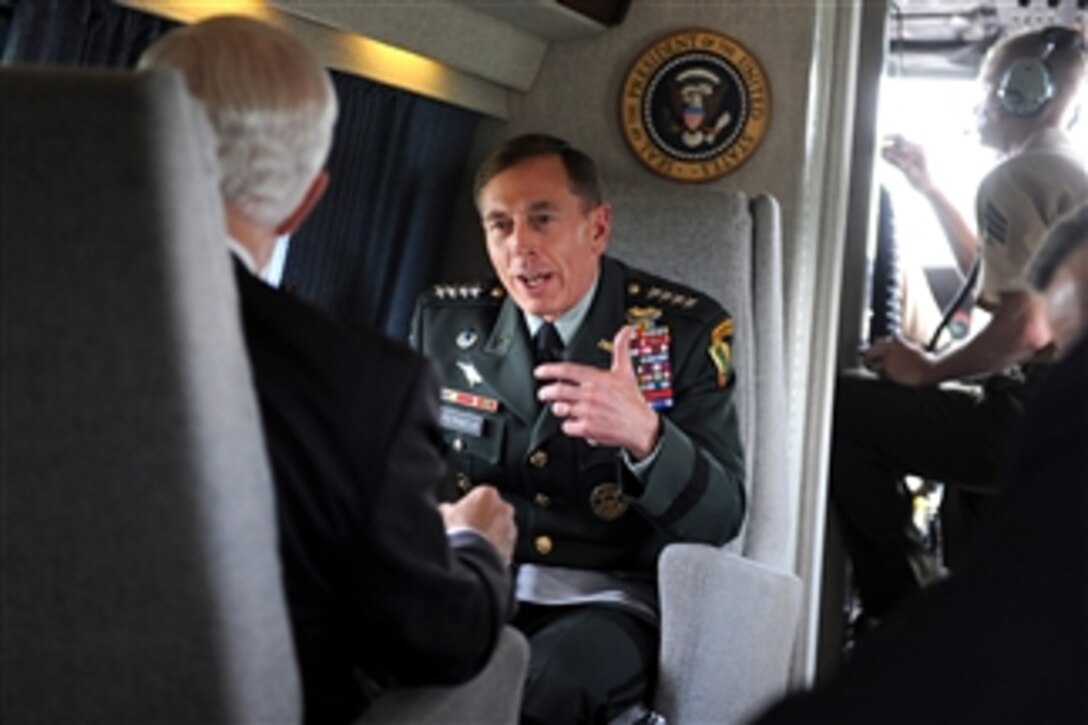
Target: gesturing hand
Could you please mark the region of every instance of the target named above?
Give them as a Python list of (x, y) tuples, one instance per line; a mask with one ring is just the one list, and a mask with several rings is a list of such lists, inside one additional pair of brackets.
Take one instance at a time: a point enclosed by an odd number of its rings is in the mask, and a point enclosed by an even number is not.
[(926, 194), (932, 187), (932, 182), (928, 170), (925, 154), (922, 147), (898, 135), (894, 135), (889, 137), (881, 150), (882, 157), (901, 171), (918, 191)]
[(542, 386), (538, 392), (539, 400), (549, 403), (555, 416), (563, 420), (562, 429), (567, 436), (579, 437), (594, 443), (625, 448), (634, 459), (639, 460), (649, 455), (657, 444), (659, 425), (658, 414), (647, 405), (639, 388), (630, 355), (630, 344), (635, 330), (626, 325), (618, 331), (613, 340), (611, 369), (605, 370), (582, 364), (566, 362), (541, 365), (533, 372), (538, 379), (554, 381)]

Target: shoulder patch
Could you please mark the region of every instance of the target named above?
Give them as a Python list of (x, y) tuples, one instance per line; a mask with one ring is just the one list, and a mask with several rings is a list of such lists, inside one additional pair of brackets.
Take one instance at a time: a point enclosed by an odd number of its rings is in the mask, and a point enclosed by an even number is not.
[(728, 383), (731, 366), (732, 348), (732, 341), (734, 325), (732, 318), (727, 316), (712, 328), (710, 335), (710, 343), (708, 347), (708, 354), (717, 372), (717, 381), (718, 387), (725, 387)]
[(713, 328), (711, 332), (711, 339), (715, 341), (731, 339), (733, 335), (734, 325), (732, 317), (726, 317)]

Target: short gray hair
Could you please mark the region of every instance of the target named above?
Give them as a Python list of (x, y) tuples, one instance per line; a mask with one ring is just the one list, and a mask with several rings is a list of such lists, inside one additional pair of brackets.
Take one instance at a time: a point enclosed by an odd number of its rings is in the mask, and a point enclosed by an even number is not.
[(1040, 246), (1032, 258), (1027, 271), (1027, 280), (1034, 290), (1042, 292), (1049, 286), (1058, 270), (1077, 250), (1088, 248), (1088, 201), (1054, 223), (1046, 233)]
[(244, 16), (219, 16), (170, 32), (150, 47), (140, 59), (140, 68), (170, 68), (181, 72), (192, 95), (202, 104), (217, 135), (217, 153), (221, 168), (220, 188), (224, 200), (260, 226), (272, 229), (287, 218), (297, 207), (324, 164), (332, 142), (332, 130), (337, 114), (336, 94), (328, 72), (298, 39), (268, 24)]
[(544, 134), (526, 134), (508, 140), (492, 151), (481, 164), (476, 173), (473, 185), (473, 197), (478, 204), (483, 187), (497, 175), (522, 162), (532, 158), (555, 156), (560, 160), (567, 174), (571, 192), (579, 197), (585, 209), (591, 209), (604, 201), (603, 184), (596, 164), (587, 154), (560, 138)]

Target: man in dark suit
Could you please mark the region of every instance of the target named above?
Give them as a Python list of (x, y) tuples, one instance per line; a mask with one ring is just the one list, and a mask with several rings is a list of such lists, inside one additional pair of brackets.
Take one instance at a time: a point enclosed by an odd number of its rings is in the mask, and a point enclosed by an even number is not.
[(142, 66), (181, 70), (191, 93), (203, 103), (216, 137), (230, 246), (235, 257), (242, 318), (274, 474), (286, 593), (303, 683), (305, 716), (308, 723), (348, 723), (363, 711), (370, 691), (359, 684), (360, 676), (380, 687), (402, 684), (453, 683), (467, 679), (484, 665), (507, 617), (510, 601), (507, 568), (515, 535), (511, 509), (491, 488), (440, 511), (434, 495), (444, 470), (436, 412), (436, 380), (432, 368), (419, 356), (371, 331), (335, 319), (259, 281), (255, 275), (270, 256), (278, 235), (289, 233), (301, 223), (328, 183), (322, 168), (331, 140), (337, 101), (327, 73), (301, 43), (279, 30), (247, 18), (223, 17), (172, 32), (147, 51)]
[(611, 207), (603, 200), (596, 167), (586, 155), (553, 136), (533, 135), (512, 139), (491, 154), (477, 173), (475, 196), (497, 282), (436, 287), (420, 299), (413, 325), (413, 343), (441, 363), (448, 387), (443, 389), (442, 424), (452, 451), (456, 495), (470, 495), (482, 484), (496, 485), (516, 509), (519, 613), (514, 623), (530, 637), (531, 659), (522, 719), (531, 723), (603, 722), (638, 707), (652, 691), (657, 652), (656, 563), (663, 546), (676, 540), (721, 545), (737, 535), (744, 513), (744, 464), (733, 397), (734, 377), (729, 364), (733, 321), (717, 302), (700, 293), (631, 268), (604, 255), (611, 231)]

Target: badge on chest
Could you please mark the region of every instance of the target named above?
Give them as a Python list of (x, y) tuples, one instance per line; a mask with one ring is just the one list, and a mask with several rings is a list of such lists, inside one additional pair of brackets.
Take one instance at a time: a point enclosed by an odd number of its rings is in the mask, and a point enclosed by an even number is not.
[(477, 438), (483, 435), (486, 418), (484, 414), (497, 412), (499, 407), (498, 401), (487, 397), (449, 388), (441, 388), (441, 397), (443, 404), (440, 409), (440, 424), (442, 428), (452, 432)]
[(652, 307), (633, 307), (628, 310), (628, 320), (636, 330), (631, 345), (632, 362), (639, 386), (647, 403), (655, 410), (664, 410), (672, 407), (673, 401), (672, 376), (670, 354), (671, 339), (668, 326), (660, 324), (661, 309)]

